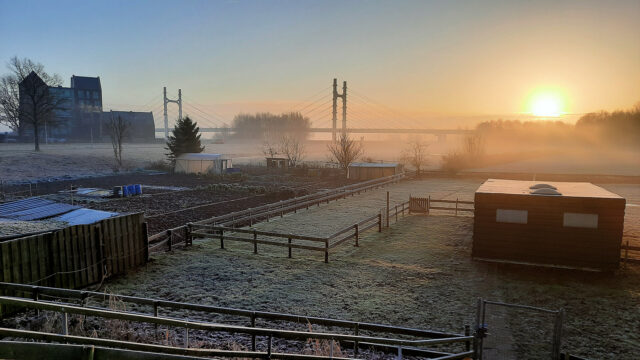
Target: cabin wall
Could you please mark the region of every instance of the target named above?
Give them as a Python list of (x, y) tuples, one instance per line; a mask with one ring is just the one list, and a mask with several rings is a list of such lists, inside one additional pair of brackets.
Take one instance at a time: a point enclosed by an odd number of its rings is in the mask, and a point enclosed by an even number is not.
[[(581, 198), (542, 196), (475, 193), (475, 206), (474, 229), (472, 257), (570, 266), (609, 269), (617, 268), (619, 264), (625, 205), (625, 199)], [(515, 212), (502, 217), (512, 222), (497, 222), (496, 217), (498, 209), (527, 211), (526, 223), (519, 223), (519, 215)], [(597, 228), (590, 227), (593, 222), (593, 216), (578, 216), (578, 222), (572, 222), (583, 227), (565, 226), (565, 213), (578, 214), (597, 214)]]

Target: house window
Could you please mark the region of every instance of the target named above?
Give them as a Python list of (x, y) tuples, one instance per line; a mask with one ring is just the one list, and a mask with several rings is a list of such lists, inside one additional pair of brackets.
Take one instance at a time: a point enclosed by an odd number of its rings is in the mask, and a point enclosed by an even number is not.
[(508, 223), (523, 224), (527, 224), (528, 218), (528, 211), (526, 210), (496, 209), (496, 222)]
[(563, 218), (563, 227), (569, 227), (588, 228), (597, 229), (598, 227), (598, 214), (571, 213), (565, 212)]
[(93, 91), (93, 98), (95, 99), (99, 99), (99, 94), (96, 90), (94, 93)]

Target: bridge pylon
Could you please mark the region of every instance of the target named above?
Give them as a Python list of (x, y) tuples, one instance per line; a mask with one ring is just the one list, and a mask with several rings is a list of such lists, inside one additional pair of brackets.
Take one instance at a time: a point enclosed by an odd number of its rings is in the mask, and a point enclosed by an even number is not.
[(343, 87), (342, 94), (338, 93), (337, 86), (337, 80), (335, 77), (333, 80), (333, 98), (332, 121), (332, 140), (336, 142), (337, 126), (337, 99), (342, 97), (342, 132), (346, 134), (347, 127), (346, 122), (347, 124), (347, 82), (343, 80)]

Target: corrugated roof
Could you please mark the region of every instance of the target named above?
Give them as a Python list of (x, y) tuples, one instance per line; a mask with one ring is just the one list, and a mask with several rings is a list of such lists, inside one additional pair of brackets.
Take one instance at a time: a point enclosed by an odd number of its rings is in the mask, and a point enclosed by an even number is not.
[(64, 221), (71, 225), (77, 225), (92, 224), (101, 220), (112, 217), (118, 215), (117, 213), (103, 211), (90, 209), (81, 208), (53, 218), (52, 220)]
[(353, 167), (372, 167), (376, 168), (387, 167), (397, 167), (399, 163), (373, 163), (362, 162), (358, 163), (353, 163), (348, 166)]
[(0, 204), (0, 217), (8, 218), (18, 220), (34, 220), (47, 218), (65, 213), (81, 207), (62, 203), (57, 203), (53, 201), (39, 198), (30, 198), (2, 204)]
[(181, 155), (176, 159), (185, 160), (211, 160), (224, 159), (223, 155), (221, 154), (217, 154), (197, 153), (186, 153)]
[(555, 187), (562, 197), (578, 197), (601, 198), (622, 199), (622, 197), (593, 184), (585, 182), (552, 182), (530, 181), (495, 179), (487, 179), (478, 189), (475, 193), (506, 194), (517, 195), (540, 196), (559, 196), (556, 194), (531, 194), (531, 187), (542, 183)]

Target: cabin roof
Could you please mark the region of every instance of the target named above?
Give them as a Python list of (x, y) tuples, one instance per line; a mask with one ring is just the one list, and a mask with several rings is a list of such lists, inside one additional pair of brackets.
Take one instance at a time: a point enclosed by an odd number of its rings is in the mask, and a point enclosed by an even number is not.
[(365, 167), (380, 168), (393, 167), (397, 167), (399, 163), (374, 163), (362, 162), (358, 162), (356, 163), (352, 163), (348, 166), (351, 167)]
[(178, 160), (212, 160), (227, 159), (221, 154), (199, 153), (198, 153), (186, 153), (177, 157)]
[[(506, 180), (502, 179), (487, 179), (476, 191), (476, 193), (539, 196), (570, 197), (596, 198), (615, 199), (623, 199), (622, 197), (593, 184), (586, 182), (558, 182), (536, 181)], [(545, 185), (551, 185), (559, 194), (555, 194), (551, 191), (539, 191), (540, 187), (545, 188)], [(537, 186), (538, 194), (533, 194)], [(547, 189), (553, 189), (548, 186)]]

